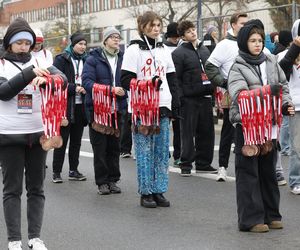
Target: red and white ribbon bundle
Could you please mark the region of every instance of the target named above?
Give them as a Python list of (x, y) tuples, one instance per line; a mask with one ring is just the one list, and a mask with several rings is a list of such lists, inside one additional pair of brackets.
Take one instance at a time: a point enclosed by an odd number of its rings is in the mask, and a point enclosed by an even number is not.
[[(111, 86), (102, 84), (94, 84), (93, 87), (92, 95), (94, 111), (94, 121), (92, 127), (98, 132), (109, 135), (114, 135), (119, 138), (120, 132), (118, 128), (117, 115), (117, 106), (115, 90), (113, 87), (111, 91)], [(114, 121), (113, 119), (113, 113), (114, 114)], [(113, 126), (113, 121), (115, 122)]]
[(62, 146), (62, 139), (60, 135), (60, 129), (62, 118), (66, 116), (67, 102), (67, 89), (63, 89), (64, 82), (63, 78), (59, 75), (49, 75), (45, 76), (46, 82), (40, 89), (41, 95), (41, 108), (42, 116), (44, 131), (44, 136), (41, 137), (40, 141), (44, 150), (48, 150), (52, 148), (58, 148)]
[(159, 133), (160, 114), (159, 107), (159, 97), (158, 80), (155, 81), (155, 84), (152, 83), (152, 80), (141, 80), (137, 81), (136, 79), (132, 79), (130, 83), (130, 95), (131, 97), (130, 102), (132, 110), (132, 123), (135, 128), (138, 127), (138, 132), (139, 132), (145, 135), (153, 134), (155, 133)]
[[(251, 91), (245, 90), (240, 93), (238, 99), (238, 104), (242, 122), (242, 126), (244, 139), (244, 145), (262, 145), (266, 147), (264, 148), (257, 149), (255, 155), (260, 154), (258, 153), (264, 154), (272, 150), (272, 146), (271, 142), (272, 138), (272, 126), (277, 125), (278, 130), (277, 132), (279, 136), (279, 130), (281, 126), (282, 120), (281, 106), (282, 102), (282, 90), (280, 90), (280, 96), (272, 96), (271, 93), (270, 85), (266, 85), (259, 89), (249, 90)], [(254, 156), (249, 154), (251, 153), (248, 153), (247, 156)]]
[(220, 87), (216, 87), (215, 94), (215, 98), (216, 102), (217, 110), (222, 111), (222, 104), (221, 106), (223, 96), (224, 94), (224, 90)]

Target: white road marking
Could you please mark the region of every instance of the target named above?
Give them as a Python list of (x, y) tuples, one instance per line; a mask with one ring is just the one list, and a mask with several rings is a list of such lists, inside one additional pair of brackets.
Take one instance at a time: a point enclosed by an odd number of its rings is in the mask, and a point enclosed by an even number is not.
[[(219, 145), (215, 145), (214, 147), (214, 151), (219, 151)], [(82, 141), (86, 142), (90, 142), (91, 141), (87, 138), (83, 138)], [(174, 147), (172, 146), (170, 146), (169, 149), (170, 152), (173, 152), (174, 151)], [(234, 148), (234, 144), (231, 149), (232, 152)]]
[[(204, 173), (196, 173), (195, 169), (194, 171), (193, 169), (191, 172), (193, 176), (209, 179), (214, 180), (216, 179), (216, 174)], [(82, 151), (80, 151), (80, 156), (89, 158), (93, 158), (93, 153)], [(180, 168), (175, 168), (171, 166), (169, 166), (169, 172), (175, 173), (179, 173), (180, 175)], [(233, 182), (235, 181), (235, 177), (227, 176), (227, 181), (229, 182)], [(66, 153), (68, 153), (68, 149), (66, 149)]]
[[(195, 170), (191, 170), (192, 176), (195, 176), (204, 178), (213, 180), (217, 180), (216, 179), (217, 174), (215, 173), (216, 174), (208, 173), (196, 173), (196, 171)], [(180, 174), (181, 172), (180, 168), (175, 168), (171, 166), (169, 166), (169, 172), (178, 173)], [(235, 177), (227, 176), (227, 181), (229, 182), (233, 182), (235, 181)]]

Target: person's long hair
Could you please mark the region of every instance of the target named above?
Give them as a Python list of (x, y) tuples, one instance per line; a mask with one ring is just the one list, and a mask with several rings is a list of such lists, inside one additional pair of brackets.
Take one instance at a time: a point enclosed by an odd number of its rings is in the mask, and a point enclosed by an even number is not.
[(139, 35), (142, 36), (144, 32), (144, 30), (148, 23), (154, 24), (152, 23), (156, 20), (159, 20), (161, 24), (161, 30), (163, 24), (162, 19), (159, 15), (152, 11), (148, 11), (144, 13), (144, 14), (137, 17), (138, 31)]

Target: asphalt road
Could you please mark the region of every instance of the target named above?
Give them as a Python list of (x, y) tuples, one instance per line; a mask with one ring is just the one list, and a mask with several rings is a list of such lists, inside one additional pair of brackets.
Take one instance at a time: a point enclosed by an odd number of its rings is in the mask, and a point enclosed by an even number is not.
[[(232, 178), (227, 183), (216, 183), (213, 175), (202, 176), (196, 173), (191, 177), (181, 177), (174, 168), (170, 168), (170, 181), (169, 190), (166, 196), (171, 202), (171, 208), (163, 208), (147, 209), (139, 206), (139, 197), (137, 190), (135, 161), (131, 159), (120, 159), (122, 178), (120, 185), (123, 193), (105, 196), (98, 195), (93, 176), (93, 159), (87, 131), (85, 131), (81, 154), (79, 170), (88, 176), (85, 182), (67, 181), (68, 163), (66, 159), (62, 175), (65, 183), (55, 184), (51, 182), (52, 168), (51, 170), (52, 152), (49, 152), (47, 161), (48, 166), (45, 184), (46, 204), (43, 228), (41, 237), (45, 242), (49, 250), (112, 250), (119, 249), (140, 250), (165, 249), (184, 250), (197, 249), (210, 250), (214, 249), (231, 250), (256, 249), (273, 250), (300, 249), (299, 221), (300, 197), (291, 194), (287, 186), (280, 187), (281, 195), (281, 212), (283, 216), (284, 230), (274, 230), (264, 234), (256, 234), (238, 231), (237, 226), (234, 173), (233, 163), (234, 155), (232, 154), (230, 161), (229, 174)], [(6, 232), (1, 203), (0, 230), (0, 249), (7, 249)], [(27, 231), (25, 193), (23, 195), (22, 224), (23, 244), (26, 245)], [(215, 151), (215, 157), (213, 165), (217, 167), (218, 151)], [(284, 157), (283, 162), (286, 171), (289, 158)], [(217, 132), (216, 141), (216, 148), (218, 150), (219, 136)]]

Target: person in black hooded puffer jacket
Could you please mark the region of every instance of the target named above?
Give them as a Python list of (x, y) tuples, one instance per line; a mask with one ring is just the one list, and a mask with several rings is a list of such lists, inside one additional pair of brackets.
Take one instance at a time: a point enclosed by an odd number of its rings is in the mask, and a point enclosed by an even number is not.
[(283, 228), (281, 215), (279, 211), (279, 204), (280, 196), (275, 172), (274, 163), (276, 159), (276, 127), (274, 126), (272, 136), (273, 147), (271, 151), (265, 155), (247, 157), (242, 154), (242, 148), (244, 144), (244, 139), (242, 130), (241, 119), (237, 102), (240, 92), (244, 90), (251, 90), (260, 88), (265, 85), (270, 84), (271, 88), (271, 94), (275, 96), (279, 95), (280, 87), (282, 87), (283, 99), (282, 97), (283, 109), (288, 113), (286, 108), (291, 102), (286, 79), (284, 73), (277, 63), (275, 56), (263, 53), (264, 41), (265, 36), (263, 30), (255, 24), (250, 24), (245, 26), (240, 30), (237, 41), (239, 49), (239, 53), (229, 73), (228, 82), (229, 93), (232, 98), (232, 102), (230, 110), (230, 121), (235, 127), (235, 160), (236, 182), (238, 225), (241, 231), (247, 231), (259, 233), (263, 232), (267, 232), (271, 229), (279, 229)]
[(30, 52), (33, 48), (35, 44), (35, 34), (26, 21), (22, 18), (17, 18), (8, 28), (3, 40), (3, 45), (4, 51), (1, 56), (0, 69), (0, 161), (2, 166), (3, 182), (3, 205), (8, 237), (8, 250), (17, 250), (22, 249), (21, 234), (21, 199), (23, 184), (24, 168), (27, 196), (28, 246), (32, 249), (47, 250), (44, 243), (40, 239), (40, 235), (44, 211), (45, 196), (44, 195), (43, 185), (45, 176), (45, 165), (47, 152), (44, 151), (40, 143), (40, 136), (44, 133), (41, 110), (41, 97), (39, 87), (45, 83), (45, 79), (43, 76), (50, 74), (60, 74), (64, 80), (64, 88), (68, 81), (61, 72), (52, 66), (47, 69), (42, 69), (37, 67), (36, 62), (31, 56)]

